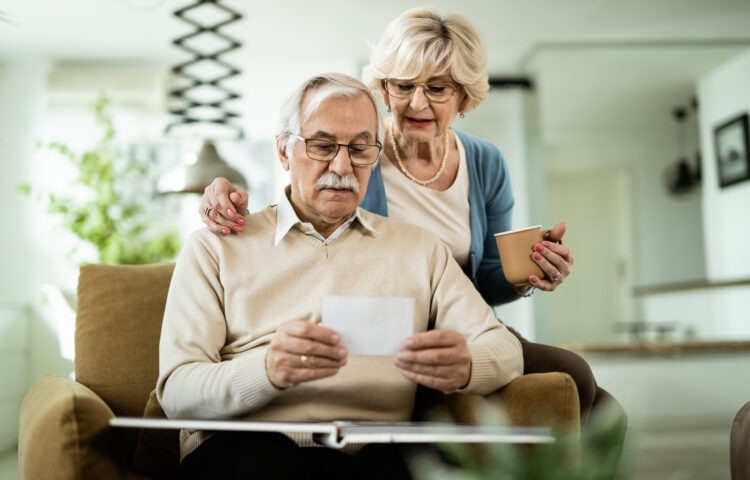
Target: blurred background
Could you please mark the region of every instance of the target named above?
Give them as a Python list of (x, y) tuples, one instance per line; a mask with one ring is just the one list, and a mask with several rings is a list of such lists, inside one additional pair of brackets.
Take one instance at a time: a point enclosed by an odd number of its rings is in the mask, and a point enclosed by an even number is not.
[[(750, 234), (750, 165), (747, 142), (747, 116), (750, 108), (750, 4), (746, 0), (570, 1), (447, 0), (431, 2), (443, 11), (462, 14), (479, 30), (487, 45), (490, 98), (454, 126), (495, 143), (509, 164), (516, 201), (514, 227), (567, 222), (565, 241), (577, 254), (573, 274), (555, 294), (540, 293), (498, 309), (498, 317), (534, 340), (578, 350), (589, 361), (600, 384), (624, 404), (630, 419), (627, 478), (729, 478), (729, 430), (733, 416), (750, 397), (750, 252), (745, 243)], [(341, 0), (261, 2), (227, 0), (186, 10), (182, 19), (173, 13), (195, 2), (172, 0), (0, 0), (0, 311), (0, 478), (17, 478), (14, 467), (18, 407), (29, 386), (44, 373), (72, 374), (76, 276), (81, 262), (139, 263), (171, 260), (188, 233), (200, 227), (197, 193), (185, 193), (187, 169), (198, 162), (203, 141), (213, 140), (227, 173), (246, 182), (253, 211), (273, 201), (287, 181), (272, 147), (280, 102), (302, 79), (316, 72), (339, 71), (359, 77), (374, 44), (392, 18), (421, 2)], [(191, 91), (206, 103), (229, 97), (220, 107), (225, 123), (185, 123), (186, 118), (214, 118), (216, 112), (184, 111), (186, 100), (173, 93), (190, 84), (173, 69), (192, 60), (190, 75), (207, 80), (227, 76), (219, 89), (204, 85)], [(206, 24), (227, 22), (218, 32), (186, 39), (181, 48), (172, 42), (197, 30), (191, 21)]]

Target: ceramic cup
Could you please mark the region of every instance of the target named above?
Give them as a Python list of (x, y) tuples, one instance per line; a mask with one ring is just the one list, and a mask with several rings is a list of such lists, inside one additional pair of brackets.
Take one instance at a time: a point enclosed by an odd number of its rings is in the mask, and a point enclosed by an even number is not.
[(543, 237), (550, 230), (542, 230), (540, 225), (537, 226), (495, 234), (496, 241), (504, 274), (508, 281), (517, 287), (530, 286), (529, 276), (534, 275), (541, 279), (545, 277), (545, 274), (532, 258), (533, 250), (535, 244), (543, 241)]

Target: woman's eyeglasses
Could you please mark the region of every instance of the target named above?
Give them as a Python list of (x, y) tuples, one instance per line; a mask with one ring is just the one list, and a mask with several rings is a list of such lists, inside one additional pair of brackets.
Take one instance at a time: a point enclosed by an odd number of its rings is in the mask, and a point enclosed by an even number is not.
[(386, 90), (388, 94), (398, 98), (411, 98), (419, 85), (422, 87), (424, 95), (432, 102), (443, 103), (450, 101), (460, 86), (446, 82), (417, 82), (387, 78), (384, 82)]

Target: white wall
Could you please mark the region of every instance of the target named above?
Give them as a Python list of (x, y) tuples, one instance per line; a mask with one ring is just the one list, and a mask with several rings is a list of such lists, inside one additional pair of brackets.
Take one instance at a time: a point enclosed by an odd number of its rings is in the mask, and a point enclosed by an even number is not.
[(16, 63), (7, 63), (0, 68), (0, 206), (0, 217), (4, 232), (0, 239), (0, 251), (5, 252), (0, 257), (0, 296), (26, 303), (33, 299), (31, 291), (32, 279), (31, 263), (35, 255), (28, 239), (35, 237), (37, 229), (44, 219), (29, 215), (30, 198), (16, 192), (16, 185), (28, 181), (32, 153), (34, 149), (35, 137), (43, 104), (44, 79), (48, 66), (46, 62), (30, 60)]
[(746, 245), (750, 234), (750, 181), (735, 184), (721, 189), (718, 183), (713, 133), (715, 127), (742, 113), (750, 113), (750, 49), (705, 76), (698, 82), (698, 90), (701, 112), (700, 127), (700, 136), (703, 153), (704, 190), (703, 195), (703, 209), (705, 221), (704, 233), (707, 256), (707, 269), (709, 280), (721, 280), (750, 277), (750, 248)]
[(0, 453), (7, 450), (15, 445), (17, 440), (17, 422), (20, 405), (27, 390), (27, 380), (29, 349), (28, 317), (25, 304), (18, 302), (5, 301), (0, 296), (0, 366), (0, 384), (2, 388), (0, 392)]

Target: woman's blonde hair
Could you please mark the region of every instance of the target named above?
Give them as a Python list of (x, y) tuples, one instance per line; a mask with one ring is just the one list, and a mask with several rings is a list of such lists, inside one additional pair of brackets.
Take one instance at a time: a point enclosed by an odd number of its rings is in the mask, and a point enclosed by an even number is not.
[(380, 91), (382, 80), (386, 78), (413, 79), (443, 75), (447, 73), (455, 81), (460, 84), (468, 99), (463, 111), (469, 111), (486, 99), (489, 86), (486, 70), (486, 53), (483, 41), (477, 32), (465, 18), (454, 14), (443, 16), (433, 7), (418, 7), (406, 11), (389, 24), (383, 36), (373, 50), (369, 64), (363, 69), (363, 82), (374, 90)]

